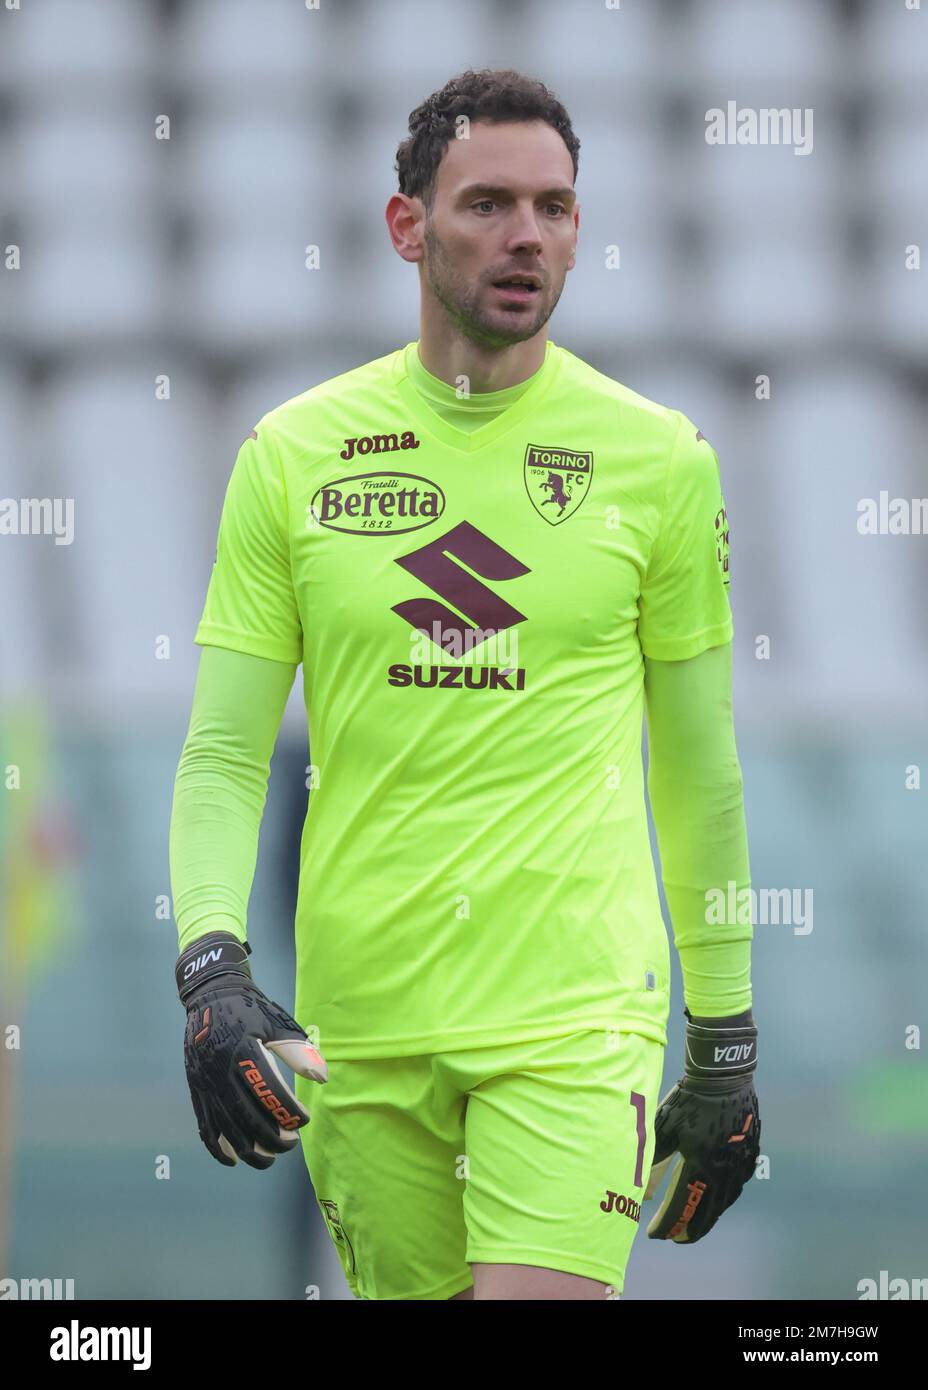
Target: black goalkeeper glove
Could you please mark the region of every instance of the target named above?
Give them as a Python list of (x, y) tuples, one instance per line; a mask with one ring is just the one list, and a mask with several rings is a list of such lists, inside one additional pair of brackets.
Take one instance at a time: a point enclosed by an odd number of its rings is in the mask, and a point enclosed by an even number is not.
[(694, 1244), (710, 1230), (724, 1211), (735, 1202), (753, 1173), (759, 1151), (760, 1117), (752, 1076), (757, 1064), (756, 1031), (751, 1009), (728, 1018), (693, 1018), (687, 1010), (685, 1075), (661, 1101), (655, 1121), (655, 1150), (644, 1200), (652, 1198), (674, 1156), (680, 1155), (661, 1206), (647, 1228), (649, 1237)]
[(326, 1062), (297, 1022), (281, 1007), (267, 998), (253, 982), (247, 960), (251, 948), (226, 931), (216, 931), (203, 936), (181, 954), (174, 969), (180, 998), (188, 1011), (184, 1047), (187, 1079), (201, 1139), (214, 1158), (225, 1166), (234, 1166), (239, 1158), (257, 1170), (270, 1167), (275, 1157), (299, 1145), (298, 1129), (311, 1118), (282, 1076), (275, 1057), (306, 1078), (320, 1082), (327, 1081)]

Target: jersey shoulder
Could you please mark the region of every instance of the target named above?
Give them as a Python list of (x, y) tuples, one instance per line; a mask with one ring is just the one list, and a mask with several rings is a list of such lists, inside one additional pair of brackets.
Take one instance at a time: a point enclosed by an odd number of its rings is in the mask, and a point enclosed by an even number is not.
[(404, 349), (398, 349), (317, 384), (295, 395), (265, 413), (258, 422), (255, 432), (272, 436), (276, 450), (289, 455), (313, 452), (323, 440), (339, 435), (341, 427), (353, 423), (356, 433), (359, 414), (376, 417), (390, 396), (395, 376)]
[(633, 431), (665, 444), (669, 452), (681, 430), (692, 434), (694, 441), (699, 430), (683, 412), (650, 399), (622, 383), (608, 376), (566, 349), (559, 348), (562, 357), (563, 383), (572, 391), (580, 389), (604, 401), (614, 402), (620, 413), (623, 432)]

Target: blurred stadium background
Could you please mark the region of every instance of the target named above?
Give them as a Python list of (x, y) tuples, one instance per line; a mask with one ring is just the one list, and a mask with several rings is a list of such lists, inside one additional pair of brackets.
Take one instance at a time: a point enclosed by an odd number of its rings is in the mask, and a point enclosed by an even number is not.
[[(928, 540), (922, 535), (859, 535), (859, 500), (928, 494), (926, 272), (906, 267), (907, 247), (928, 248), (928, 12), (902, 0), (634, 0), (415, 2), (264, 0), (6, 0), (0, 11), (0, 497), (74, 498), (74, 541), (0, 534), (0, 874), (0, 1127), (0, 1276), (74, 1278), (77, 1298), (287, 1298), (348, 1296), (298, 1155), (266, 1174), (219, 1168), (199, 1145), (182, 1069), (182, 1012), (174, 994), (175, 925), (158, 912), (169, 891), (166, 828), (199, 655), (192, 638), (206, 592), (223, 492), (240, 441), (262, 413), (293, 394), (418, 337), (417, 275), (391, 251), (382, 216), (409, 110), (465, 66), (514, 66), (543, 78), (569, 107), (580, 142), (580, 255), (549, 329), (554, 340), (645, 395), (688, 412), (719, 451), (731, 525), (737, 719), (756, 887), (814, 892), (814, 930), (758, 924), (754, 960), (763, 1146), (771, 1167), (696, 1252), (636, 1240), (625, 1298), (850, 1298), (866, 1276), (925, 1277), (926, 1219), (918, 1200), (928, 1144), (925, 1054), (906, 1045), (906, 1027), (926, 1024), (926, 795), (906, 786), (906, 768), (926, 766)], [(299, 677), (275, 753), (249, 924), (264, 988), (292, 1001), (291, 922), (307, 753)], [(706, 145), (706, 110), (738, 106), (813, 109), (814, 150)], [(680, 1070), (682, 1002), (678, 975), (664, 1085)], [(155, 1179), (158, 1155), (170, 1156), (171, 1180)], [(320, 247), (320, 270), (305, 269), (306, 246)], [(620, 270), (606, 269), (606, 247), (620, 247)]]

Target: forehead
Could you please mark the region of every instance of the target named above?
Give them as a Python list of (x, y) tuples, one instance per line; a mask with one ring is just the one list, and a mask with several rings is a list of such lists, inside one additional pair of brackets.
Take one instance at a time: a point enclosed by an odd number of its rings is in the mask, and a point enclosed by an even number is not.
[(570, 154), (561, 136), (553, 127), (542, 121), (495, 123), (481, 121), (472, 123), (467, 138), (451, 138), (438, 170), (437, 189), (439, 193), (452, 193), (463, 184), (478, 181), (511, 187), (514, 192), (545, 188), (555, 185), (573, 186), (573, 166)]

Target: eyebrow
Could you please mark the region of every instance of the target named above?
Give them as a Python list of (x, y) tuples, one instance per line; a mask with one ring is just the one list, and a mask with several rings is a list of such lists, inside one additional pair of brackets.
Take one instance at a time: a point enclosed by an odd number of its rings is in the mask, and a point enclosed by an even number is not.
[[(470, 184), (461, 189), (458, 196), (462, 199), (472, 198), (478, 195), (490, 195), (496, 197), (511, 197), (511, 189), (503, 185), (495, 185), (484, 183)], [(555, 198), (565, 202), (575, 201), (576, 195), (575, 191), (571, 186), (552, 188), (540, 191), (537, 195), (538, 198), (550, 199)]]

